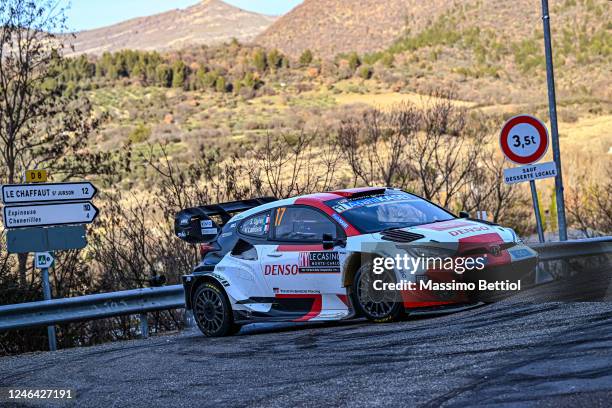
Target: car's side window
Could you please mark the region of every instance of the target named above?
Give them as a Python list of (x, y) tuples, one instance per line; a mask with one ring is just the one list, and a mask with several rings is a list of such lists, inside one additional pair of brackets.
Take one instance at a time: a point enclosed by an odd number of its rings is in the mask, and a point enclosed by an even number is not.
[(324, 214), (316, 210), (305, 207), (281, 207), (276, 209), (274, 219), (274, 238), (278, 241), (306, 241), (319, 242), (323, 239), (323, 234), (329, 234), (335, 239), (337, 236), (337, 226)]
[(252, 216), (248, 218), (240, 224), (239, 232), (243, 234), (258, 237), (266, 237), (268, 234), (270, 226), (270, 211), (265, 211), (267, 212), (257, 214)]

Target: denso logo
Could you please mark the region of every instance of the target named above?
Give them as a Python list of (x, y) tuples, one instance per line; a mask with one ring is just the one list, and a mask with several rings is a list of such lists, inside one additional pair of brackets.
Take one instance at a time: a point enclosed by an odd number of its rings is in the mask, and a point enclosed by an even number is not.
[(264, 275), (296, 275), (300, 272), (297, 265), (265, 265), (264, 271)]
[(474, 227), (458, 229), (453, 231), (449, 231), (450, 236), (455, 236), (467, 234), (474, 232), (489, 230), (489, 227), (485, 226), (478, 226)]

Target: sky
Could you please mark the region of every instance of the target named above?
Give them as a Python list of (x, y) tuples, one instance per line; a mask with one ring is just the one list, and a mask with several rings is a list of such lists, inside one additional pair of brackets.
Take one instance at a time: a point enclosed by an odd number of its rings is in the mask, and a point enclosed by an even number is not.
[[(199, 0), (65, 0), (66, 4), (70, 3), (70, 8), (66, 11), (68, 27), (70, 31), (84, 30), (106, 26), (132, 18), (155, 14), (177, 8), (184, 8), (199, 2)], [(244, 9), (270, 15), (280, 15), (286, 13), (303, 0), (224, 0), (225, 2)]]

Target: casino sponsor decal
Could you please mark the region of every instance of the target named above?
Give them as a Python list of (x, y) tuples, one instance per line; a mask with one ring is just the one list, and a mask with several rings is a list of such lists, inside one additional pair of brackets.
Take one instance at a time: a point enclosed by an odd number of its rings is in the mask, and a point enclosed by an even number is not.
[(339, 253), (334, 251), (314, 251), (312, 252), (300, 252), (298, 265), (300, 274), (315, 273), (340, 273), (340, 262)]

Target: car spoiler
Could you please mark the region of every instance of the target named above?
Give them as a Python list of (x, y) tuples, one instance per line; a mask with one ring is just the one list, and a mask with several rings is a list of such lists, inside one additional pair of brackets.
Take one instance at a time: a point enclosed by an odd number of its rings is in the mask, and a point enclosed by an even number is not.
[[(217, 236), (221, 228), (236, 214), (267, 203), (279, 200), (274, 197), (261, 197), (251, 199), (234, 201), (189, 208), (179, 211), (175, 217), (175, 234), (181, 239), (189, 243), (203, 243), (213, 241)], [(211, 217), (217, 217), (220, 221), (215, 222)]]
[(208, 216), (219, 216), (223, 222), (219, 225), (222, 226), (230, 220), (233, 215), (267, 203), (277, 201), (278, 199), (274, 197), (261, 197), (251, 199), (241, 200), (215, 204), (196, 207), (204, 214)]

